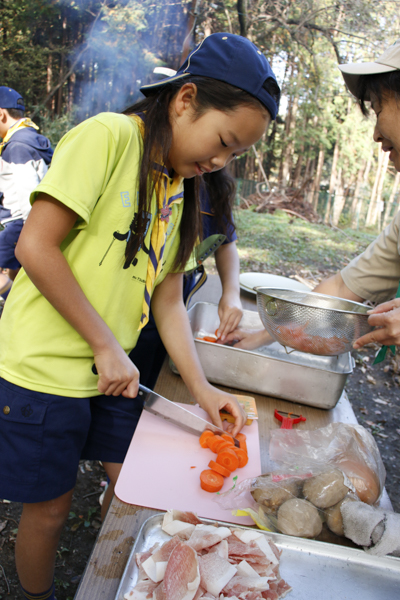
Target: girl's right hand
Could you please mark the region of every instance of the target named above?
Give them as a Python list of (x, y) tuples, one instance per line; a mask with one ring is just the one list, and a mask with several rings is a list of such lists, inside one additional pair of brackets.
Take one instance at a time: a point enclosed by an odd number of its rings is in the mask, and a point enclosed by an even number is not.
[(94, 356), (96, 368), (99, 376), (97, 387), (99, 392), (107, 396), (111, 395), (116, 396), (121, 395), (128, 398), (134, 398), (138, 395), (139, 375), (139, 371), (121, 347), (117, 345), (111, 349), (108, 349), (104, 352), (99, 353)]

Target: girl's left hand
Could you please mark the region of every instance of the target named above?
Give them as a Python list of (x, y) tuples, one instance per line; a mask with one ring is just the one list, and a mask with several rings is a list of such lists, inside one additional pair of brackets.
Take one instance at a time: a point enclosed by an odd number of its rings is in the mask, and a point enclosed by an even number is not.
[(353, 346), (356, 349), (373, 342), (388, 346), (393, 345), (400, 345), (400, 297), (393, 300), (380, 304), (368, 313), (370, 315), (368, 319), (369, 324), (377, 328), (356, 340)]
[(223, 429), (222, 422), (219, 412), (225, 410), (235, 417), (235, 424), (229, 423), (226, 429), (231, 435), (235, 436), (243, 427), (247, 419), (247, 415), (237, 400), (235, 396), (222, 391), (209, 384), (202, 392), (196, 395), (196, 399), (201, 407), (208, 413), (214, 425)]
[(230, 293), (226, 292), (222, 296), (219, 303), (218, 310), (220, 321), (218, 329), (218, 335), (221, 342), (224, 342), (227, 335), (236, 329), (243, 315), (243, 312), (239, 296), (235, 293)]

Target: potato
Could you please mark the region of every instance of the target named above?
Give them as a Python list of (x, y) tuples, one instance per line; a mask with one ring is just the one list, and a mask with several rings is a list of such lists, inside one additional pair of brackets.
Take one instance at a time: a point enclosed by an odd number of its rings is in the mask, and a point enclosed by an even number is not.
[(343, 518), (340, 509), (343, 504), (347, 502), (355, 501), (355, 499), (347, 495), (345, 498), (335, 505), (326, 509), (325, 511), (326, 521), (328, 528), (335, 534), (340, 536), (344, 536), (343, 522)]
[(304, 497), (317, 507), (325, 509), (336, 504), (345, 497), (349, 490), (347, 486), (344, 485), (344, 478), (342, 473), (337, 469), (332, 468), (309, 479), (304, 483), (303, 490)]
[(295, 498), (283, 503), (278, 511), (278, 517), (277, 522), (278, 528), (282, 533), (294, 536), (309, 538), (314, 538), (322, 531), (322, 521), (318, 511), (315, 506), (306, 500)]
[(264, 476), (257, 478), (252, 486), (251, 494), (256, 502), (261, 505), (266, 513), (273, 513), (285, 502), (290, 499), (298, 496), (301, 488), (301, 480), (293, 478), (281, 480), (277, 482), (273, 482), (271, 476)]

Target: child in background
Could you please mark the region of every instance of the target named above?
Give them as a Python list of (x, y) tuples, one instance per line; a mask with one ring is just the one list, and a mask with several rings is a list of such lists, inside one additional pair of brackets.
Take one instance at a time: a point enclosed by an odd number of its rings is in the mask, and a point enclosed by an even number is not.
[[(142, 88), (146, 98), (133, 107), (129, 115), (103, 113), (80, 124), (60, 140), (48, 173), (31, 197), (33, 205), (15, 251), (23, 267), (11, 289), (0, 324), (0, 395), (0, 456), (7, 456), (0, 467), (0, 497), (24, 503), (16, 544), (16, 565), (25, 598), (54, 599), (54, 564), (59, 537), (70, 508), (79, 459), (101, 460), (111, 483), (115, 484), (142, 406), (136, 398), (140, 373), (128, 357), (148, 319), (150, 304), (162, 341), (197, 403), (207, 411), (215, 425), (222, 425), (218, 411), (224, 408), (236, 418), (231, 433), (236, 434), (245, 423), (245, 415), (234, 397), (209, 385), (198, 360), (182, 295), (182, 271), (199, 236), (200, 217), (197, 180), (205, 173), (219, 170), (259, 140), (278, 110), (279, 88), (265, 56), (248, 39), (226, 33), (211, 34), (190, 55), (174, 77)], [(192, 193), (186, 193), (183, 202), (183, 177), (193, 181)], [(94, 362), (99, 376), (91, 371)]]

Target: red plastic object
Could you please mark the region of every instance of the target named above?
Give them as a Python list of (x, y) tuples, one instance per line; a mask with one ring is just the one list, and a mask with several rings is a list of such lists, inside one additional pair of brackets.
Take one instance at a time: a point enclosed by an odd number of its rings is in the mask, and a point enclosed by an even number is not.
[(293, 413), (285, 413), (276, 409), (274, 415), (276, 419), (282, 422), (281, 428), (286, 429), (292, 429), (293, 425), (300, 422), (305, 422), (306, 418), (301, 415), (297, 415)]

